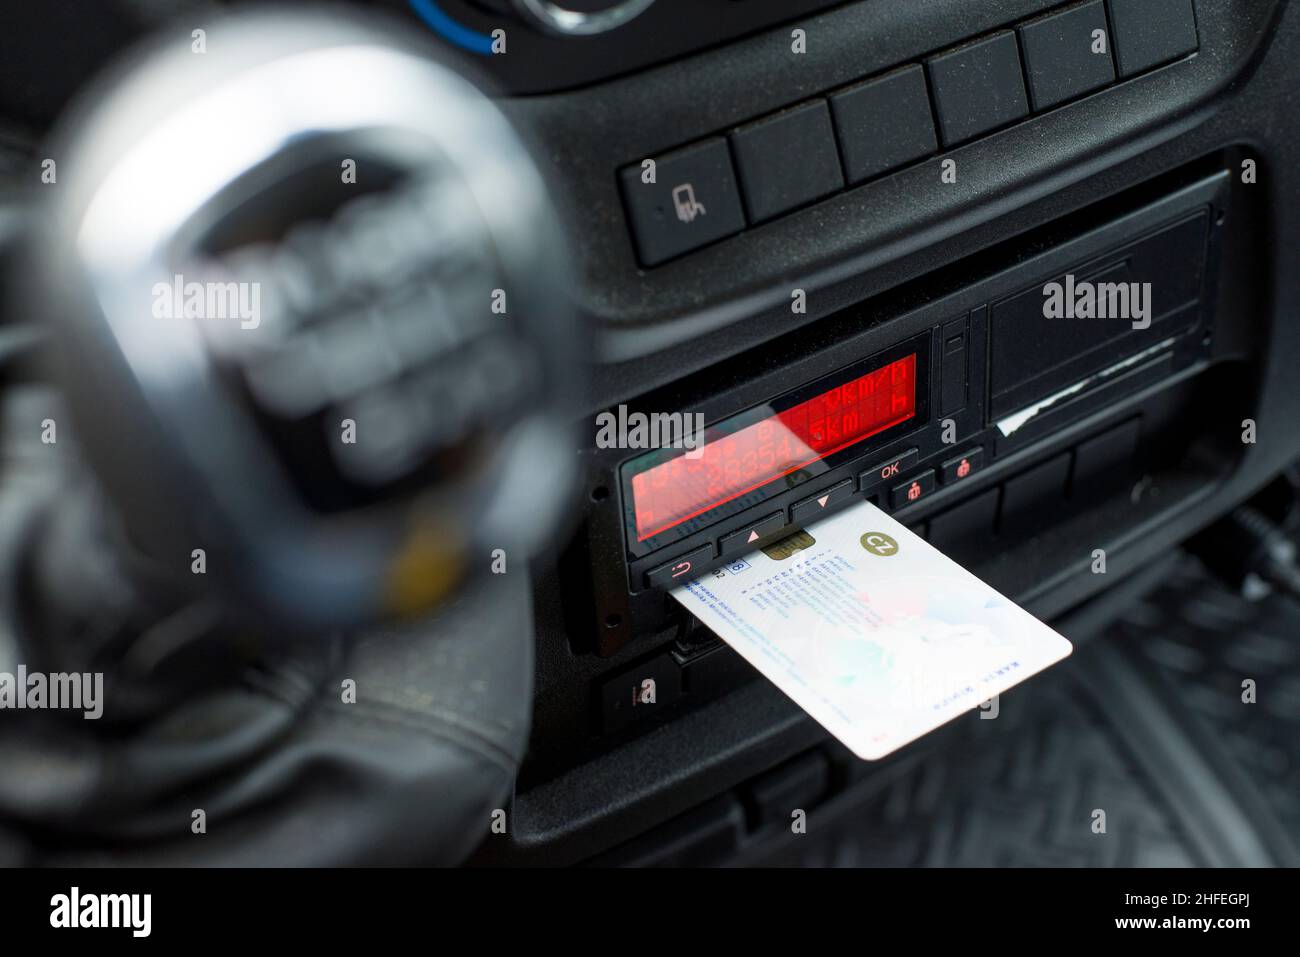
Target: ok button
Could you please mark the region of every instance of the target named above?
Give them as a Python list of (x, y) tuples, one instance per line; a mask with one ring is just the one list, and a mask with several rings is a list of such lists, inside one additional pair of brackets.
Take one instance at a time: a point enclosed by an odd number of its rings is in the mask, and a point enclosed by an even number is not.
[(915, 466), (919, 460), (919, 451), (915, 449), (910, 449), (892, 458), (879, 463), (860, 473), (859, 478), (859, 486), (861, 491), (868, 491), (876, 486), (899, 478), (902, 474)]

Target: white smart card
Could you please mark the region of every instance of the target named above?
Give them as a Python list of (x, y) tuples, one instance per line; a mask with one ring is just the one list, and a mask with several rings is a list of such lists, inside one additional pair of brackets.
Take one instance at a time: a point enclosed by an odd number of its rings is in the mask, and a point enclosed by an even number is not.
[(878, 759), (1068, 656), (1073, 648), (1068, 641), (870, 503), (863, 502), (673, 591), (675, 598), (862, 759)]

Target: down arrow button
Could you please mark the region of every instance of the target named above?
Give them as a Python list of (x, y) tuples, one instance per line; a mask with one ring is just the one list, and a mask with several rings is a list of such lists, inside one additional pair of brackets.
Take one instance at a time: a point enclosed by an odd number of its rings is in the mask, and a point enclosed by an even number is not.
[(794, 524), (802, 526), (817, 520), (829, 510), (831, 506), (852, 498), (854, 493), (854, 483), (852, 479), (846, 479), (824, 490), (819, 494), (795, 503), (792, 508), (792, 519)]

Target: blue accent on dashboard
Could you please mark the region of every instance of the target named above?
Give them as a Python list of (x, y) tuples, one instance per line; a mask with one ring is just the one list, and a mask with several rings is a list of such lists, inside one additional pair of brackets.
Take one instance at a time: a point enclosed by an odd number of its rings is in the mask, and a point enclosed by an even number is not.
[(432, 0), (409, 0), (411, 8), (429, 27), (453, 44), (476, 53), (488, 55), (492, 53), (492, 38), (462, 25), (451, 18)]

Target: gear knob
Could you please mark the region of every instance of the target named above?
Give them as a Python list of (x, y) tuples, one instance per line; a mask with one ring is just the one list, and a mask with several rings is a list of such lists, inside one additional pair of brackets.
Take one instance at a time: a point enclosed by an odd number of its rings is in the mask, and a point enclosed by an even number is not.
[(358, 625), (430, 607), (473, 568), (488, 569), (497, 549), (527, 551), (550, 533), (569, 495), (574, 459), (566, 430), (586, 345), (565, 290), (566, 249), (542, 177), (518, 133), (480, 89), (384, 21), (298, 11), (233, 15), (208, 26), (201, 53), (188, 34), (164, 39), (119, 70), (57, 130), (51, 150), (60, 170), (28, 282), (28, 309), (54, 321), (62, 375), (84, 446), (137, 548), (189, 586), (216, 587), (228, 604), (294, 629)]

